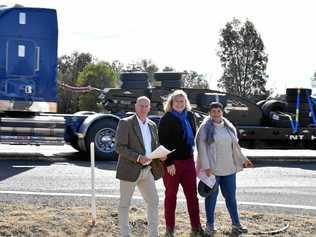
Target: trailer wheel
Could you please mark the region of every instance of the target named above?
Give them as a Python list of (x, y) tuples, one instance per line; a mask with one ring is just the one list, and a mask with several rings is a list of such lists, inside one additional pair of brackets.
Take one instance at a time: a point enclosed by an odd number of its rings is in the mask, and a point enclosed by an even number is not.
[(117, 159), (117, 155), (115, 151), (115, 141), (116, 127), (117, 129), (118, 122), (112, 119), (103, 119), (97, 121), (91, 125), (91, 126), (88, 130), (85, 140), (85, 142), (88, 152), (90, 152), (90, 143), (93, 142), (95, 143), (95, 153), (96, 159), (105, 160), (115, 160)]

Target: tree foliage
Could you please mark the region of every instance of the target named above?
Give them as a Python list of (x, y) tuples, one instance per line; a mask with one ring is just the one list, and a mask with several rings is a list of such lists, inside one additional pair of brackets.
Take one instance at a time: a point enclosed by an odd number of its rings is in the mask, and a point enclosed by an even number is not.
[(191, 88), (204, 89), (208, 89), (209, 87), (207, 80), (206, 80), (204, 75), (200, 74), (199, 74), (195, 71), (184, 71), (183, 77), (182, 78), (184, 82), (184, 87)]
[(123, 70), (124, 72), (124, 67), (125, 67), (123, 63), (118, 60), (114, 60), (111, 64), (112, 69), (118, 74), (122, 72)]
[(267, 74), (265, 73), (268, 57), (264, 50), (264, 44), (260, 36), (257, 32), (252, 22), (248, 20), (243, 24), (238, 19), (233, 19), (232, 21), (227, 23), (225, 27), (221, 30), (220, 35), (218, 55), (223, 69), (223, 74), (218, 81), (218, 87), (223, 89), (228, 92), (245, 97), (268, 94), (265, 88), (267, 78)]
[[(70, 55), (64, 55), (58, 59), (58, 66), (57, 64), (58, 72), (58, 80), (70, 85), (77, 85), (77, 78), (79, 74), (84, 68), (86, 65), (90, 64), (93, 60), (92, 55), (88, 53), (81, 53), (75, 52), (69, 56)], [(58, 87), (58, 113), (73, 113), (79, 110), (78, 94), (68, 91), (64, 90), (60, 87)]]
[[(205, 89), (209, 88), (209, 87), (208, 83), (203, 74), (198, 74), (198, 72), (191, 70), (190, 71), (184, 70), (182, 77), (184, 87), (188, 88)], [(177, 71), (173, 68), (169, 66), (165, 66), (162, 71), (165, 72), (175, 72)]]
[(170, 66), (165, 66), (162, 71), (165, 72), (171, 72), (176, 70), (172, 67)]
[[(99, 62), (99, 63), (87, 65), (79, 75), (78, 78), (78, 86), (90, 86), (102, 89), (107, 88), (112, 88), (117, 86), (118, 82), (118, 75), (115, 69), (113, 69), (112, 65), (108, 63), (104, 62)], [(79, 99), (79, 110), (84, 111), (86, 110), (91, 111), (98, 111), (102, 110), (102, 107), (98, 106), (98, 100), (99, 92), (87, 92), (83, 94), (80, 94)]]

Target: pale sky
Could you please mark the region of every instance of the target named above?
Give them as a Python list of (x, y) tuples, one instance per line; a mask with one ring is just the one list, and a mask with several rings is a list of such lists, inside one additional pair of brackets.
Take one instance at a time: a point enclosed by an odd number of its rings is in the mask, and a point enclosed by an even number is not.
[[(59, 46), (58, 55), (69, 54), (75, 51), (88, 52), (101, 60), (112, 61), (117, 59), (124, 63), (128, 63), (142, 59), (150, 59), (161, 69), (165, 66), (171, 66), (179, 71), (184, 70), (195, 70), (199, 73), (206, 74), (211, 88), (215, 89), (216, 81), (221, 75), (222, 70), (216, 52), (218, 48), (219, 33), (226, 23), (235, 17), (243, 20), (248, 19), (253, 22), (265, 45), (265, 51), (269, 57), (267, 72), (269, 76), (267, 87), (274, 88), (280, 93), (285, 93), (285, 87), (310, 87), (310, 79), (316, 70), (316, 32), (315, 28), (316, 16), (315, 12), (316, 2), (305, 0), (267, 0), (263, 1), (255, 0), (223, 0), (219, 1), (203, 0), (107, 0), (99, 1), (95, 0), (85, 1), (79, 0), (75, 1), (57, 0), (52, 1), (36, 0), (19, 0), (19, 4), (29, 7), (36, 7), (53, 8), (57, 10), (59, 27)], [(3, 0), (0, 4), (13, 5), (14, 1)]]

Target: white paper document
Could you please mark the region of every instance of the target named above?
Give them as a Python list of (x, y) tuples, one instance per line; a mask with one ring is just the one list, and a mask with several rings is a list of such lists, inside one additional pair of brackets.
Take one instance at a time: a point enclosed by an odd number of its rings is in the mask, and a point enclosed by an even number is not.
[(213, 188), (216, 182), (216, 179), (214, 175), (212, 175), (208, 177), (205, 172), (206, 171), (200, 170), (199, 171), (197, 175), (200, 180), (208, 186), (208, 187)]
[(148, 155), (147, 156), (148, 158), (153, 159), (158, 159), (164, 157), (165, 157), (169, 154), (175, 150), (173, 150), (171, 151), (166, 148), (162, 145), (161, 145), (153, 151)]

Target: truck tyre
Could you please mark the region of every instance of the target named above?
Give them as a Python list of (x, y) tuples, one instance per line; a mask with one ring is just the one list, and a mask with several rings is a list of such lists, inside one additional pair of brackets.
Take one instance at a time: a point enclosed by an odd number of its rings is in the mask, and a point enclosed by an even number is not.
[[(296, 96), (298, 91), (298, 88), (287, 88), (286, 91), (286, 95), (291, 96)], [(308, 94), (311, 95), (312, 91), (313, 90), (309, 89), (305, 88), (307, 89), (300, 89), (300, 94), (302, 94), (306, 95), (306, 90)]]
[(261, 100), (257, 102), (256, 105), (261, 108), (262, 106), (267, 100)]
[[(299, 116), (303, 118), (311, 118), (312, 116), (310, 111), (308, 110), (300, 110), (299, 112)], [(293, 114), (296, 114), (296, 111), (294, 111)]]
[(149, 84), (148, 81), (141, 81), (136, 80), (132, 81), (123, 81), (123, 82), (121, 86), (122, 89), (143, 89), (148, 88)]
[(306, 118), (307, 117), (303, 118), (304, 117), (300, 118), (299, 117), (299, 122), (301, 126), (306, 126), (312, 123), (312, 119), (308, 117)]
[[(309, 104), (307, 103), (300, 103), (299, 108), (300, 112), (302, 109), (302, 111), (306, 111), (308, 110), (309, 112)], [(296, 111), (296, 104), (294, 103), (292, 104), (288, 104), (287, 109), (288, 111), (293, 112), (295, 113)]]
[(85, 139), (85, 143), (87, 150), (90, 155), (90, 143), (93, 142), (95, 143), (95, 155), (96, 159), (103, 160), (116, 160), (117, 158), (117, 154), (115, 151), (115, 138), (116, 130), (118, 123), (119, 122), (112, 119), (102, 119), (94, 122), (88, 130)]
[(127, 72), (125, 73), (121, 73), (120, 76), (121, 81), (132, 81), (136, 80), (137, 81), (147, 81), (148, 79), (148, 74), (143, 72), (135, 72), (133, 73)]
[(208, 112), (209, 112), (209, 107), (212, 102), (219, 102), (225, 107), (226, 107), (227, 101), (227, 99), (225, 95), (217, 93), (201, 93), (200, 95), (199, 93), (197, 100), (197, 104)]
[(175, 80), (177, 81), (182, 79), (182, 73), (172, 72), (161, 72), (159, 73), (155, 73), (154, 76), (155, 80), (158, 81), (162, 81), (169, 80), (167, 81), (171, 80), (171, 81)]
[(163, 82), (162, 80), (161, 86), (164, 88), (181, 88), (182, 86), (182, 81), (180, 80), (164, 80)]
[(276, 111), (285, 112), (287, 107), (287, 103), (283, 101), (277, 100), (268, 100), (262, 105), (262, 109), (264, 116), (268, 117), (266, 118), (270, 117), (270, 112), (272, 111)]
[[(286, 101), (289, 103), (296, 103), (297, 97), (297, 95), (287, 95), (286, 97)], [(301, 94), (300, 97), (300, 103), (308, 103), (308, 100), (305, 94)]]

